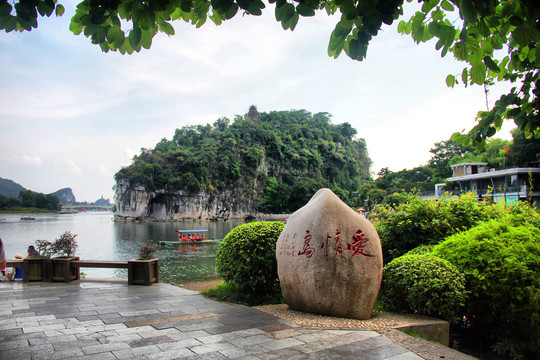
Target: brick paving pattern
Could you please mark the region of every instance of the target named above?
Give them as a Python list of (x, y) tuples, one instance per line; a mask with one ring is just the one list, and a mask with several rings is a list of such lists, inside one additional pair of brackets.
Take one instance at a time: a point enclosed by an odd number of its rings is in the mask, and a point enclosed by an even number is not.
[(0, 283), (0, 359), (12, 360), (21, 359), (182, 359), (371, 359), (404, 360), (441, 358), (441, 354), (425, 343), (416, 350), (422, 357), (375, 331), (359, 329), (337, 329), (303, 328), (276, 317), (248, 307), (218, 302), (205, 298), (196, 292), (165, 284), (155, 284), (151, 286), (128, 286), (124, 283), (90, 282), (81, 281), (68, 284), (34, 283)]

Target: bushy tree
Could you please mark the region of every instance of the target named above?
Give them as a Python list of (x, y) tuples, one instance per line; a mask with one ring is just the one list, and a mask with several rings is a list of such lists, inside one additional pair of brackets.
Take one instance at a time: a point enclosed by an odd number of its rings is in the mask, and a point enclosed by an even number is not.
[(513, 140), (509, 148), (507, 156), (507, 164), (517, 166), (529, 166), (533, 162), (540, 161), (540, 139), (536, 138), (531, 138), (527, 139), (523, 131), (519, 129), (513, 129), (512, 134)]
[(467, 147), (462, 145), (458, 145), (455, 141), (448, 140), (446, 141), (436, 142), (430, 151), (433, 155), (431, 159), (428, 162), (428, 166), (432, 168), (434, 176), (437, 182), (444, 182), (446, 178), (452, 177), (452, 170), (450, 166), (452, 164), (451, 160), (455, 158), (463, 156), (473, 151), (474, 147)]
[(61, 206), (60, 202), (57, 196), (50, 194), (46, 195), (41, 193), (32, 192), (31, 190), (20, 191), (19, 197), (21, 207), (36, 208), (51, 210), (60, 210)]
[(65, 231), (59, 238), (52, 242), (45, 240), (36, 240), (35, 244), (39, 253), (43, 256), (50, 257), (54, 255), (65, 257), (70, 257), (74, 256), (78, 245), (76, 240), (77, 234), (74, 234), (69, 231)]

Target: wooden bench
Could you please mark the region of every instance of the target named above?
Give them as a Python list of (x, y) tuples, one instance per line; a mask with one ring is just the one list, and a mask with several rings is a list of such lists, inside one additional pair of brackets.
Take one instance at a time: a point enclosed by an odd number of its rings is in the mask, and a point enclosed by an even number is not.
[(23, 265), (23, 260), (21, 259), (15, 259), (13, 260), (7, 260), (6, 264), (6, 268), (11, 267), (22, 267)]
[[(69, 267), (78, 274), (80, 273), (79, 268), (123, 268), (128, 269), (128, 285), (137, 284), (148, 285), (159, 282), (159, 264), (157, 259), (154, 261), (102, 261), (80, 260), (70, 260)], [(51, 259), (46, 259), (42, 262), (36, 263), (41, 269), (39, 277), (29, 277), (30, 270), (26, 266), (35, 266), (31, 264), (31, 258), (27, 258), (26, 261), (17, 259), (15, 260), (7, 260), (6, 267), (23, 267), (23, 273), (24, 275), (23, 282), (34, 281), (42, 281), (46, 280), (51, 281), (50, 275), (51, 271), (50, 267)], [(46, 274), (43, 277), (42, 273)]]
[(69, 265), (73, 268), (89, 267), (90, 268), (128, 268), (128, 261), (99, 261), (79, 260), (72, 260)]

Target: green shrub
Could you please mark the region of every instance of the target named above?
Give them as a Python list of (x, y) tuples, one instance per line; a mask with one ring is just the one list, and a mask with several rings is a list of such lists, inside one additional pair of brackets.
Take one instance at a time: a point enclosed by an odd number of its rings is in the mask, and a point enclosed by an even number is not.
[(402, 255), (420, 245), (436, 244), (449, 236), (477, 225), (492, 218), (500, 217), (503, 207), (498, 205), (491, 205), (485, 202), (477, 201), (474, 194), (470, 193), (457, 199), (444, 197), (438, 200), (424, 200), (413, 194), (404, 195), (408, 201), (398, 205), (394, 208), (389, 205), (380, 205), (375, 208), (374, 224), (380, 237), (385, 263)]
[[(540, 230), (534, 224), (538, 216), (518, 206), (516, 214), (510, 215), (499, 220), (492, 220), (467, 231), (452, 236), (433, 248), (433, 254), (447, 260), (457, 267), (465, 275), (467, 289), (470, 293), (465, 310), (468, 328), (480, 337), (496, 345), (499, 352), (502, 343), (525, 343), (524, 352), (538, 356), (540, 327)], [(524, 225), (519, 225), (515, 222), (524, 222)]]
[(155, 255), (157, 251), (157, 248), (155, 244), (148, 243), (148, 244), (141, 245), (139, 249), (139, 259), (144, 260), (150, 260), (155, 258)]
[(78, 247), (77, 241), (74, 239), (79, 235), (73, 234), (69, 231), (65, 231), (61, 236), (52, 243), (46, 240), (36, 240), (35, 245), (36, 243), (37, 251), (43, 256), (50, 257), (56, 255), (62, 257), (70, 257), (74, 256), (76, 251)]
[(456, 320), (456, 316), (466, 300), (465, 280), (462, 274), (451, 264), (447, 261), (437, 257), (426, 255), (406, 255), (395, 259), (384, 267), (382, 284), (379, 298), (385, 309), (389, 311), (413, 313), (431, 316), (448, 320)]
[(37, 250), (38, 253), (42, 256), (50, 258), (53, 254), (52, 251), (52, 244), (50, 241), (44, 240), (36, 240), (35, 242)]
[(433, 244), (429, 245), (421, 245), (411, 250), (404, 255), (426, 255), (431, 253), (435, 245)]
[(285, 224), (278, 222), (252, 222), (234, 228), (224, 239), (221, 243), (216, 255), (216, 266), (218, 274), (226, 281), (240, 287), (246, 292), (261, 293), (269, 292), (278, 283), (277, 264), (275, 253), (276, 244)]

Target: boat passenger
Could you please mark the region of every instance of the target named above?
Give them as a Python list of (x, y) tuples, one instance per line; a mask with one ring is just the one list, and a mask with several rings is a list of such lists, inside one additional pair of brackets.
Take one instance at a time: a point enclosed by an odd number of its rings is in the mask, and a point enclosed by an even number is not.
[(200, 241), (200, 236), (201, 235), (197, 234), (195, 239), (196, 241)]
[(205, 234), (203, 232), (202, 236), (202, 240), (206, 239), (205, 238)]
[(35, 249), (33, 245), (30, 245), (28, 248), (28, 257), (36, 256), (39, 257), (40, 255), (40, 253)]
[(189, 236), (186, 234), (183, 239), (185, 241), (189, 241)]

